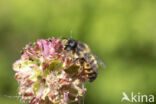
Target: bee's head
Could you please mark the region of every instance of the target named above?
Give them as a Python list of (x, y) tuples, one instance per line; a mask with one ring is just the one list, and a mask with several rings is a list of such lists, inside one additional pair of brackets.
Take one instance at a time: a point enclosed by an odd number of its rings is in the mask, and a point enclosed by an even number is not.
[(75, 49), (77, 46), (77, 41), (72, 39), (69, 39), (65, 47), (65, 50), (75, 50)]

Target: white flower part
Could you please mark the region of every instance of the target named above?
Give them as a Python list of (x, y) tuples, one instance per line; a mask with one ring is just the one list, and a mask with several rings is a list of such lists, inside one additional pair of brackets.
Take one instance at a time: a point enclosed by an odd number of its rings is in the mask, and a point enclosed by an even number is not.
[(42, 98), (44, 101), (47, 95), (50, 91), (50, 88), (48, 87), (46, 87), (43, 92), (44, 96), (43, 94)]
[(78, 79), (77, 79), (72, 83), (77, 86), (78, 85), (80, 84), (80, 80)]

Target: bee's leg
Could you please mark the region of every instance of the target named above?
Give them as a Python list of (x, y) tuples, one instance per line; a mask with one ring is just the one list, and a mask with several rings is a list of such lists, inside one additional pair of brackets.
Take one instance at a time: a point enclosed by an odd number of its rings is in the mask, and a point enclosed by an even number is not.
[(80, 64), (83, 65), (85, 64), (83, 63), (87, 61), (83, 58), (76, 58), (72, 61), (77, 62), (78, 60)]
[(75, 63), (76, 62), (80, 59), (78, 58), (74, 58), (73, 62)]

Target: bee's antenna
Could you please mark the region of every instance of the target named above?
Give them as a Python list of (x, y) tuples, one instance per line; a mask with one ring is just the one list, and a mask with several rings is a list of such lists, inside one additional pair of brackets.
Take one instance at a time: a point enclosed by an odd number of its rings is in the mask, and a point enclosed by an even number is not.
[(72, 40), (72, 29), (70, 32), (70, 37)]

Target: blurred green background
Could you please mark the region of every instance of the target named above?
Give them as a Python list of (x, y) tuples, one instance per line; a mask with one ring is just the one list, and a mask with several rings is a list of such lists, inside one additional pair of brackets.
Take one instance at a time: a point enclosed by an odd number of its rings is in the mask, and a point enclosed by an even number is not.
[(70, 37), (70, 32), (72, 29), (74, 39), (79, 40), (86, 43), (91, 47), (92, 51), (104, 61), (106, 65), (106, 69), (100, 68), (98, 78), (92, 83), (87, 83), (88, 90), (85, 96), (84, 104), (121, 104), (122, 92), (126, 92), (129, 96), (132, 91), (136, 94), (139, 92), (142, 94), (151, 94), (156, 95), (156, 0), (0, 0), (0, 104), (22, 104), (19, 98), (13, 96), (17, 96), (18, 86), (17, 82), (14, 78), (14, 72), (12, 69), (12, 63), (16, 60), (20, 58), (20, 51), (27, 43), (35, 41), (41, 38), (57, 37), (62, 36), (68, 38)]

